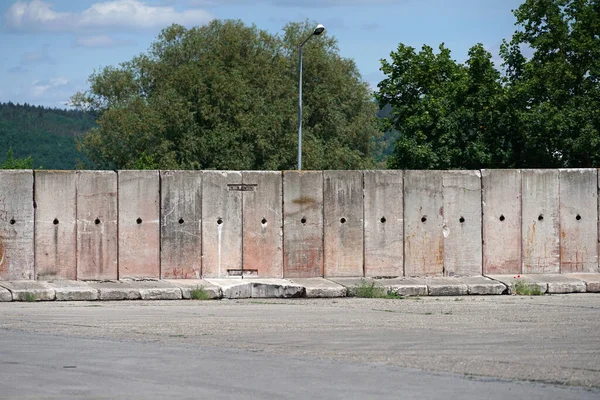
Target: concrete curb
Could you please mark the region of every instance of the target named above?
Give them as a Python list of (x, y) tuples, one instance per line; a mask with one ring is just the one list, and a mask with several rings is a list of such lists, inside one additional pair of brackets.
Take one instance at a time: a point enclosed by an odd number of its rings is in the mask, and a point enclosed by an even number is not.
[(53, 301), (136, 300), (170, 300), (191, 299), (193, 289), (201, 288), (205, 299), (284, 298), (327, 298), (355, 296), (360, 285), (370, 285), (383, 289), (384, 293), (392, 293), (402, 297), (413, 296), (446, 296), (514, 294), (514, 284), (519, 281), (539, 288), (542, 294), (600, 292), (600, 274), (587, 273), (583, 274), (498, 275), (467, 277), (389, 278), (384, 279), (366, 278), (295, 278), (291, 279), (233, 278), (163, 280), (132, 278), (114, 281), (0, 281), (0, 302), (21, 301)]

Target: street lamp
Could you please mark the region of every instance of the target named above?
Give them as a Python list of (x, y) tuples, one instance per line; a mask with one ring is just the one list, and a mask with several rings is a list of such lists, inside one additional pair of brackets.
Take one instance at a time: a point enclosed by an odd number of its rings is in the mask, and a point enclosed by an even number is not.
[(310, 36), (309, 36), (300, 44), (299, 49), (299, 87), (298, 126), (298, 170), (301, 171), (302, 169), (302, 104), (303, 100), (302, 93), (302, 75), (303, 61), (302, 52), (303, 46), (310, 39), (314, 36), (320, 35), (324, 32), (325, 28), (322, 24), (318, 24)]

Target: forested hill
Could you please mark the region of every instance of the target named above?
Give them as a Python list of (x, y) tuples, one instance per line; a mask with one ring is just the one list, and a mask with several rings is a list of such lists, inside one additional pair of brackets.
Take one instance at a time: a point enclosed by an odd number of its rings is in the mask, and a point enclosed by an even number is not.
[(9, 102), (0, 104), (0, 165), (6, 158), (8, 149), (13, 148), (14, 156), (19, 158), (32, 157), (35, 168), (52, 169), (74, 169), (79, 161), (84, 162), (88, 160), (76, 148), (75, 139), (87, 131), (95, 125), (95, 119), (93, 115), (82, 111), (47, 108), (25, 104), (21, 105)]

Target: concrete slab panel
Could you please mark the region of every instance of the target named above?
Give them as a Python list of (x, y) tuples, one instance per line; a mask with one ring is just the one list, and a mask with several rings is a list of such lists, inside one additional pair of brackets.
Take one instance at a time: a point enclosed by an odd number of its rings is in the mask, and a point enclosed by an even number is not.
[(548, 291), (548, 283), (544, 278), (544, 274), (516, 275), (498, 275), (492, 274), (486, 276), (489, 278), (498, 281), (504, 284), (507, 288), (508, 294), (515, 294), (515, 285), (520, 281), (530, 287), (537, 287), (543, 295)]
[(403, 172), (395, 170), (387, 171), (364, 171), (364, 271), (366, 277), (394, 277), (403, 276), (404, 253), (403, 242), (404, 233), (403, 206)]
[(517, 274), (521, 272), (521, 231), (522, 227), (521, 220), (521, 170), (482, 170), (482, 198), (483, 220), (483, 268), (484, 274)]
[(77, 280), (87, 280), (118, 279), (118, 259), (117, 248), (118, 244), (117, 229), (118, 214), (117, 203), (117, 173), (110, 171), (79, 171), (77, 187)]
[(91, 301), (98, 300), (98, 291), (82, 281), (66, 280), (47, 281), (40, 281), (39, 283), (55, 292), (55, 301)]
[(0, 287), (0, 302), (8, 302), (12, 301), (12, 295), (9, 290), (3, 287)]
[(559, 175), (558, 170), (522, 170), (522, 245), (523, 265), (522, 270), (523, 274), (542, 273), (560, 273), (560, 243), (559, 239), (560, 231), (559, 204)]
[(346, 287), (348, 292), (348, 296), (356, 296), (358, 288), (363, 285), (373, 285), (377, 288), (381, 288), (381, 294), (393, 293), (399, 296), (427, 296), (427, 287), (424, 279), (412, 278), (375, 279), (371, 278), (343, 278), (333, 278), (332, 281)]
[(564, 169), (559, 171), (560, 187), (560, 267), (561, 273), (599, 272), (598, 265), (598, 190), (597, 186), (598, 176), (596, 169)]
[(283, 240), (282, 175), (279, 171), (246, 171), (241, 174), (243, 183), (249, 190), (243, 192), (243, 265), (244, 275), (274, 278), (283, 278)]
[(584, 282), (586, 285), (586, 292), (595, 293), (600, 293), (600, 273), (578, 273), (576, 274), (565, 274), (565, 276)]
[(471, 277), (458, 277), (457, 280), (463, 284), (467, 285), (469, 295), (500, 295), (507, 291), (507, 287), (503, 283), (481, 276), (473, 276)]
[(40, 282), (29, 280), (22, 280), (18, 281), (0, 281), (0, 286), (10, 291), (13, 301), (53, 301), (55, 298), (55, 293), (53, 289), (47, 287)]
[(283, 176), (284, 218), (284, 278), (300, 278), (323, 277), (323, 171), (284, 171)]
[(364, 272), (363, 267), (364, 260), (363, 247), (364, 242), (363, 233), (363, 171), (324, 171), (324, 277), (363, 276)]
[(125, 279), (122, 281), (127, 283), (134, 288), (138, 289), (142, 300), (182, 300), (182, 293), (179, 287), (166, 281), (146, 279)]
[(443, 175), (443, 206), (444, 222), (442, 230), (444, 238), (444, 249), (443, 256), (445, 276), (481, 276), (482, 272), (482, 209), (481, 186), (481, 175), (479, 171), (445, 171)]
[(129, 170), (118, 172), (118, 180), (119, 226), (118, 230), (119, 242), (118, 259), (119, 271), (119, 278), (139, 277), (160, 278), (160, 204), (159, 171), (139, 171)]
[(99, 300), (107, 300), (111, 301), (116, 300), (134, 300), (141, 299), (140, 290), (126, 282), (122, 281), (89, 281), (87, 284), (98, 291), (98, 296)]
[(405, 275), (410, 277), (423, 276), (439, 276), (443, 275), (444, 266), (443, 261), (443, 197), (442, 193), (443, 171), (404, 171), (404, 221)]
[(225, 171), (207, 171), (203, 172), (202, 219), (202, 275), (206, 277), (225, 277), (239, 274), (242, 269), (242, 193), (239, 189), (242, 182), (241, 172)]
[(305, 296), (308, 298), (327, 298), (346, 297), (347, 293), (347, 289), (345, 287), (334, 282), (323, 278), (293, 278), (288, 280), (305, 288)]
[(193, 290), (201, 288), (206, 294), (209, 299), (220, 299), (222, 295), (219, 287), (215, 286), (204, 280), (196, 279), (168, 279), (164, 281), (178, 287), (181, 291), (183, 299), (191, 299)]
[(241, 279), (236, 278), (222, 279), (217, 278), (215, 279), (205, 279), (206, 282), (219, 288), (222, 294), (222, 298), (233, 299), (243, 299), (252, 297), (252, 282), (247, 279)]
[(455, 278), (426, 278), (426, 282), (428, 290), (428, 294), (431, 296), (459, 296), (468, 294), (468, 288), (467, 284), (463, 283), (459, 280)]
[(0, 170), (0, 280), (13, 280), (34, 279), (34, 217), (33, 194), (33, 170)]
[(198, 279), (201, 275), (202, 251), (201, 243), (202, 199), (202, 171), (161, 171), (161, 278), (166, 279), (189, 279), (194, 278)]
[(294, 283), (288, 280), (280, 279), (260, 279), (252, 278), (247, 280), (252, 283), (252, 289), (251, 298), (297, 298), (305, 296), (305, 290), (303, 286)]
[(77, 244), (76, 202), (77, 198), (77, 175), (75, 171), (46, 171), (40, 170), (35, 172), (35, 261), (36, 279), (43, 280), (53, 280), (58, 279), (75, 280), (77, 276), (77, 258), (76, 254)]

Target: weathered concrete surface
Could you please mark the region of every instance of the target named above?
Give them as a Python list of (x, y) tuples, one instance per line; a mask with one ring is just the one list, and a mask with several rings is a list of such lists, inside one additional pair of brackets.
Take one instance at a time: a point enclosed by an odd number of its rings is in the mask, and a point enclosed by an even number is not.
[(559, 177), (558, 170), (522, 170), (522, 235), (522, 245), (523, 265), (522, 270), (523, 274), (540, 273), (560, 273), (560, 243), (559, 239), (560, 231), (559, 204)]
[(600, 293), (600, 273), (579, 273), (575, 274), (565, 274), (565, 276), (579, 280), (585, 282), (586, 286), (586, 292), (596, 293)]
[(305, 288), (288, 280), (280, 279), (257, 279), (253, 278), (248, 280), (252, 285), (252, 289), (251, 298), (296, 298), (305, 296)]
[(543, 294), (548, 292), (548, 283), (544, 278), (544, 274), (520, 275), (499, 275), (492, 274), (488, 275), (485, 275), (489, 278), (500, 282), (504, 284), (507, 288), (507, 294), (515, 294), (515, 284), (519, 281), (524, 282), (527, 286), (532, 287), (537, 287), (541, 292)]
[(242, 191), (232, 190), (242, 184), (242, 176), (240, 172), (226, 171), (206, 171), (203, 173), (202, 216), (202, 276), (207, 277), (225, 277), (242, 273)]
[(160, 278), (160, 184), (158, 171), (138, 171), (128, 170), (118, 172), (118, 181), (119, 225), (118, 229), (119, 243), (119, 278), (139, 277)]
[(117, 248), (118, 244), (117, 229), (118, 214), (117, 203), (117, 173), (110, 171), (79, 171), (77, 187), (77, 279), (82, 280), (118, 279), (118, 259)]
[(541, 280), (547, 283), (548, 287), (547, 293), (554, 294), (579, 293), (582, 293), (586, 291), (586, 283), (581, 280), (563, 275), (555, 274), (556, 275), (548, 274), (544, 274), (542, 277), (533, 276), (534, 279)]
[(168, 279), (164, 281), (177, 287), (181, 290), (182, 298), (185, 299), (190, 299), (192, 298), (191, 294), (193, 290), (201, 288), (207, 295), (209, 299), (220, 299), (222, 296), (221, 290), (218, 286), (211, 284), (205, 280), (197, 279)]
[(429, 296), (453, 296), (468, 295), (468, 288), (467, 284), (463, 283), (459, 280), (454, 278), (426, 278), (425, 280), (427, 285), (428, 291)]
[(410, 277), (419, 276), (439, 276), (443, 275), (443, 217), (442, 180), (443, 171), (405, 171), (404, 178), (404, 200), (405, 228), (404, 235), (405, 257), (405, 275)]
[(482, 272), (482, 219), (481, 176), (480, 171), (445, 171), (443, 175), (443, 212), (444, 222), (442, 230), (444, 238), (443, 252), (444, 276), (480, 276)]
[(348, 296), (356, 296), (359, 287), (365, 285), (373, 285), (377, 288), (381, 289), (381, 294), (393, 293), (400, 296), (425, 296), (428, 294), (425, 279), (411, 278), (376, 279), (370, 278), (360, 278), (343, 277), (339, 278), (333, 278), (332, 281), (346, 287), (348, 292)]
[(219, 288), (222, 294), (222, 298), (233, 299), (237, 299), (252, 298), (252, 283), (249, 279), (233, 278), (225, 279), (215, 278), (213, 279), (205, 279), (206, 282)]
[(58, 280), (54, 281), (39, 281), (43, 286), (54, 291), (55, 295), (55, 300), (60, 301), (89, 301), (98, 300), (98, 291), (82, 281), (66, 280)]
[(2, 170), (0, 174), (0, 280), (11, 280), (34, 279), (34, 218), (33, 195), (33, 172), (29, 170)]
[(284, 278), (307, 278), (323, 276), (323, 171), (284, 171), (283, 176), (284, 216)]
[(201, 275), (202, 252), (201, 241), (202, 201), (202, 171), (161, 171), (161, 278), (166, 279), (187, 279), (194, 278), (198, 279)]
[(483, 267), (484, 275), (491, 274), (517, 274), (521, 272), (521, 181), (521, 170), (482, 170), (482, 196), (483, 218)]
[(288, 280), (305, 288), (305, 294), (307, 298), (326, 298), (345, 297), (347, 294), (347, 288), (334, 282), (323, 278), (293, 278)]
[(76, 254), (77, 244), (76, 202), (77, 198), (77, 175), (75, 171), (46, 171), (40, 170), (35, 172), (35, 263), (36, 279), (43, 280), (51, 280), (58, 279), (75, 280), (77, 276), (77, 258)]
[(9, 290), (12, 296), (12, 301), (51, 301), (55, 299), (55, 294), (54, 290), (47, 287), (40, 282), (28, 280), (23, 280), (19, 281), (0, 281), (0, 287), (3, 287)]
[(324, 277), (363, 276), (363, 245), (364, 241), (363, 234), (363, 171), (324, 171), (324, 258)]
[(507, 287), (503, 283), (481, 276), (473, 276), (471, 277), (458, 277), (457, 280), (461, 283), (467, 285), (469, 295), (500, 295), (507, 291)]
[(126, 279), (122, 281), (127, 283), (132, 287), (138, 289), (142, 300), (182, 300), (182, 292), (180, 288), (167, 281), (146, 279)]
[(598, 176), (596, 169), (563, 169), (559, 171), (560, 181), (560, 269), (562, 273), (593, 272), (598, 272), (598, 190), (597, 186)]
[(98, 296), (99, 300), (136, 300), (141, 299), (140, 289), (136, 288), (124, 281), (88, 281), (87, 284), (98, 291)]
[(403, 276), (403, 258), (404, 254), (403, 243), (404, 232), (403, 209), (403, 172), (395, 170), (387, 171), (364, 171), (364, 271), (366, 277), (392, 277)]
[(251, 185), (252, 190), (243, 192), (243, 265), (244, 275), (263, 277), (279, 278), (283, 277), (283, 244), (282, 173), (275, 171), (243, 171), (242, 176), (243, 185)]
[(0, 302), (8, 302), (12, 301), (12, 296), (11, 292), (7, 289), (3, 287), (0, 286)]

